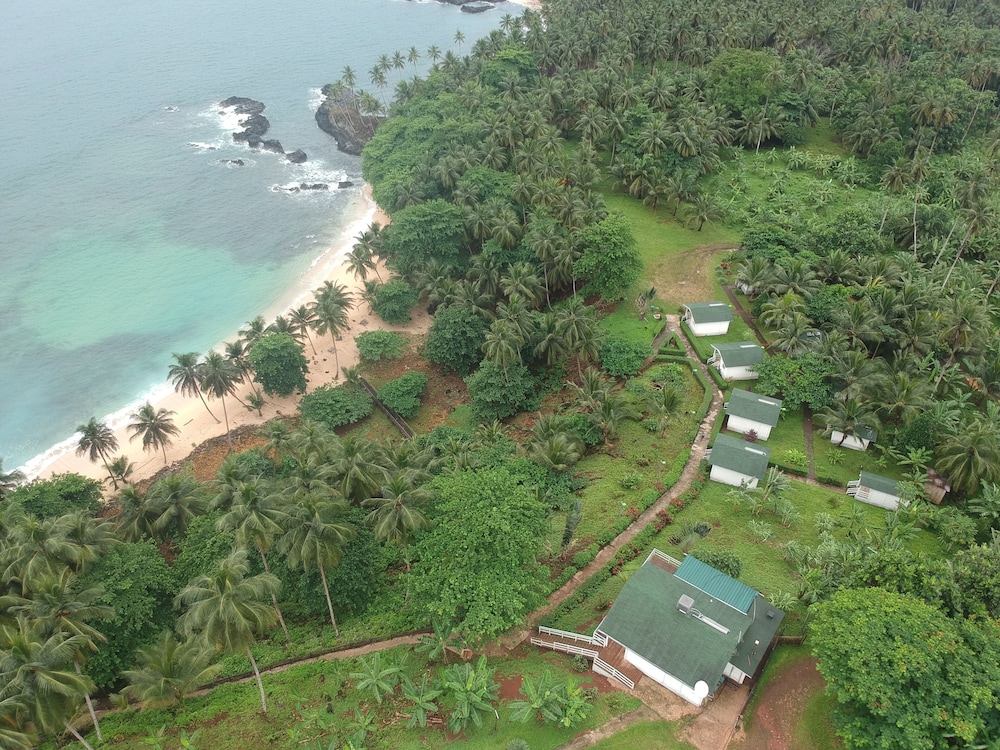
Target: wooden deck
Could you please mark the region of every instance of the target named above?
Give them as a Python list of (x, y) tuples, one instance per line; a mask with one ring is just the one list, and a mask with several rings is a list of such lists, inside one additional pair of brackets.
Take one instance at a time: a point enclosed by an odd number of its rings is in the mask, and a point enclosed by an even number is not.
[(637, 668), (626, 661), (625, 656), (625, 649), (621, 644), (609, 639), (606, 646), (590, 645), (585, 645), (567, 638), (563, 638), (552, 634), (546, 634), (530, 639), (533, 644), (540, 647), (572, 654), (580, 654), (593, 661), (595, 657), (591, 655), (596, 653), (596, 659), (602, 661), (632, 681), (634, 687), (644, 675)]

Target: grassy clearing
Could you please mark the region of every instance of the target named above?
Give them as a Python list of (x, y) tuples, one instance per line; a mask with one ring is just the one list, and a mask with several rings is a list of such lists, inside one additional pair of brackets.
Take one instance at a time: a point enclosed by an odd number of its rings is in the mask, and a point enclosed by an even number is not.
[(735, 315), (726, 334), (715, 336), (690, 337), (692, 345), (702, 361), (707, 361), (713, 354), (712, 345), (736, 342), (745, 342), (758, 343), (754, 332), (741, 317)]
[(596, 750), (633, 750), (638, 747), (647, 750), (694, 750), (694, 746), (677, 738), (680, 726), (677, 722), (657, 721), (635, 724), (623, 731), (603, 740), (592, 746)]
[[(325, 746), (338, 737), (342, 743), (358, 727), (356, 711), (372, 718), (366, 746), (411, 749), (444, 746), (467, 749), (497, 748), (518, 737), (529, 739), (534, 750), (558, 747), (579, 732), (594, 728), (615, 716), (638, 707), (639, 700), (618, 692), (601, 694), (595, 699), (593, 712), (586, 722), (571, 729), (513, 722), (508, 702), (498, 702), (499, 720), (491, 715), (481, 728), (471, 726), (456, 739), (439, 727), (407, 729), (405, 715), (409, 713), (409, 703), (396, 691), (377, 705), (369, 691), (358, 690), (350, 674), (361, 667), (357, 660), (339, 662), (322, 661), (294, 667), (283, 672), (264, 675), (269, 707), (268, 715), (261, 715), (257, 685), (253, 682), (224, 685), (203, 696), (189, 699), (181, 712), (154, 710), (143, 712), (132, 710), (108, 714), (101, 722), (106, 736), (123, 750), (139, 750), (150, 745), (148, 738), (164, 727), (163, 746), (176, 745), (182, 729), (189, 737), (197, 731), (197, 746), (223, 750), (241, 750), (249, 747), (298, 748), (320, 738)], [(565, 656), (531, 649), (515, 658), (490, 661), (498, 669), (496, 681), (516, 676), (538, 676), (547, 669), (562, 681), (572, 676), (587, 687), (591, 677), (573, 673)], [(398, 658), (406, 673), (418, 681), (423, 673), (437, 670), (406, 648), (383, 652), (383, 659)], [(451, 707), (441, 706), (445, 717)]]
[(824, 691), (815, 692), (809, 699), (801, 720), (795, 727), (795, 740), (803, 747), (807, 747), (813, 750), (844, 750), (843, 742), (837, 735), (831, 717), (832, 710), (836, 704), (836, 699)]

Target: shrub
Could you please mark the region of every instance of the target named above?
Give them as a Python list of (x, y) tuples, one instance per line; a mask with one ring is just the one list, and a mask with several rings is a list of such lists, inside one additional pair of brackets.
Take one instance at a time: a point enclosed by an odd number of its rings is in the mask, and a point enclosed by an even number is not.
[(403, 279), (395, 278), (386, 283), (375, 285), (371, 306), (374, 313), (380, 316), (385, 322), (396, 325), (408, 323), (410, 319), (410, 309), (418, 303), (418, 294)]
[(621, 478), (620, 482), (623, 489), (630, 490), (638, 489), (642, 482), (643, 476), (638, 472), (632, 471), (627, 473)]
[(373, 361), (379, 361), (383, 359), (401, 359), (406, 342), (406, 338), (399, 333), (381, 330), (361, 332), (355, 339), (359, 354), (362, 360)]
[(572, 563), (577, 569), (581, 569), (591, 562), (596, 556), (597, 552), (596, 545), (591, 544), (588, 548), (576, 553), (573, 558)]
[(307, 383), (305, 376), (308, 371), (308, 361), (303, 351), (302, 345), (291, 336), (284, 333), (271, 333), (263, 336), (254, 343), (246, 357), (247, 362), (254, 372), (253, 381), (260, 383), (265, 393), (270, 395), (287, 396), (296, 391), (305, 392)]
[(743, 433), (743, 440), (747, 442), (754, 443), (758, 441), (759, 437), (757, 431), (753, 429), (750, 429)]
[(384, 385), (377, 391), (378, 397), (385, 405), (405, 418), (411, 418), (415, 416), (420, 406), (420, 399), (429, 382), (426, 374), (419, 372), (410, 372)]
[(600, 547), (604, 547), (611, 543), (617, 535), (617, 532), (612, 528), (603, 528), (597, 538), (597, 543)]
[(437, 311), (430, 329), (424, 351), (428, 360), (439, 365), (446, 370), (455, 372), (464, 376), (473, 371), (482, 359), (481, 347), (488, 327), (481, 317), (470, 311), (458, 306), (449, 306)]
[(359, 421), (371, 413), (373, 403), (369, 394), (356, 385), (346, 383), (336, 387), (322, 386), (302, 398), (299, 407), (299, 412), (303, 418), (322, 423), (331, 429)]
[(649, 347), (622, 337), (612, 337), (601, 347), (600, 356), (602, 369), (613, 377), (631, 377), (637, 373), (650, 353)]
[(102, 491), (100, 482), (75, 474), (68, 473), (55, 475), (49, 479), (37, 479), (10, 492), (6, 497), (8, 506), (17, 504), (27, 512), (42, 518), (55, 517), (77, 511), (94, 512), (100, 505)]
[(587, 673), (590, 669), (590, 663), (585, 657), (580, 654), (576, 654), (571, 659), (571, 665), (574, 670), (581, 673)]
[(473, 415), (481, 423), (487, 423), (505, 418), (517, 413), (537, 408), (539, 400), (535, 392), (535, 382), (526, 368), (518, 363), (512, 364), (505, 370), (495, 362), (485, 361), (474, 374), (466, 378)]
[(695, 557), (703, 562), (733, 578), (739, 578), (742, 571), (743, 564), (740, 558), (734, 553), (727, 550), (696, 549), (690, 553)]

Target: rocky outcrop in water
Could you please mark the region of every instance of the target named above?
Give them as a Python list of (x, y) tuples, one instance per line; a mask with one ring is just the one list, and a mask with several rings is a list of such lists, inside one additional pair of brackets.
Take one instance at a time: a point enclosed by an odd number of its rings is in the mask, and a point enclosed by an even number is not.
[(262, 102), (244, 97), (233, 96), (226, 99), (219, 103), (219, 108), (232, 108), (236, 114), (243, 115), (254, 115), (261, 114), (266, 107)]
[(285, 154), (284, 150), (280, 142), (276, 139), (271, 139), (267, 140), (262, 140), (260, 146), (261, 149), (267, 151), (280, 154)]
[(305, 152), (300, 149), (298, 149), (285, 155), (287, 160), (292, 163), (297, 164), (303, 163), (307, 161), (307, 156)]
[(360, 155), (363, 147), (371, 138), (379, 125), (385, 119), (372, 115), (362, 114), (359, 107), (359, 99), (349, 91), (338, 92), (328, 83), (322, 90), (325, 98), (316, 111), (315, 118), (319, 128), (334, 138), (340, 151), (354, 155)]
[[(262, 114), (267, 105), (259, 101), (244, 97), (232, 96), (218, 103), (218, 107), (225, 109), (232, 109), (235, 114), (247, 117), (242, 124), (243, 130), (232, 134), (233, 141), (246, 143), (251, 149), (259, 149), (279, 154), (285, 154), (283, 146), (278, 139), (263, 139), (270, 127), (270, 122)], [(296, 164), (305, 162), (307, 158), (303, 150), (297, 149), (287, 156), (288, 161)]]

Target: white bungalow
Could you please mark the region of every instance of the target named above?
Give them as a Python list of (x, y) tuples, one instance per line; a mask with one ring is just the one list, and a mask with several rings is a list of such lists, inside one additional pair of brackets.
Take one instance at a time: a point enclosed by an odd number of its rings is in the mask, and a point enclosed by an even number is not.
[(732, 312), (728, 304), (721, 302), (712, 302), (708, 303), (692, 303), (683, 305), (684, 313), (682, 320), (687, 324), (694, 335), (700, 337), (704, 336), (721, 335), (728, 332), (729, 325), (733, 319)]
[(901, 502), (901, 496), (898, 481), (861, 470), (859, 479), (848, 483), (847, 494), (864, 503), (891, 510), (897, 510)]
[(733, 343), (712, 344), (713, 356), (708, 360), (708, 364), (716, 367), (725, 380), (745, 380), (756, 379), (760, 376), (751, 368), (764, 360), (764, 350), (760, 345), (750, 342), (737, 342)]
[(728, 430), (744, 434), (752, 430), (757, 436), (759, 440), (767, 440), (773, 427), (776, 426), (781, 412), (782, 400), (761, 396), (742, 389), (734, 389), (729, 402), (725, 403), (725, 410), (728, 416), (726, 426)]
[(870, 444), (876, 441), (877, 437), (877, 432), (870, 428), (859, 425), (854, 434), (845, 435), (843, 432), (835, 430), (831, 433), (831, 442), (836, 445), (858, 451), (866, 451)]
[(711, 466), (710, 479), (718, 482), (737, 487), (744, 485), (751, 488), (756, 487), (760, 479), (764, 479), (769, 461), (770, 449), (766, 447), (729, 436), (721, 434), (716, 437), (712, 448), (706, 452), (706, 459)]

